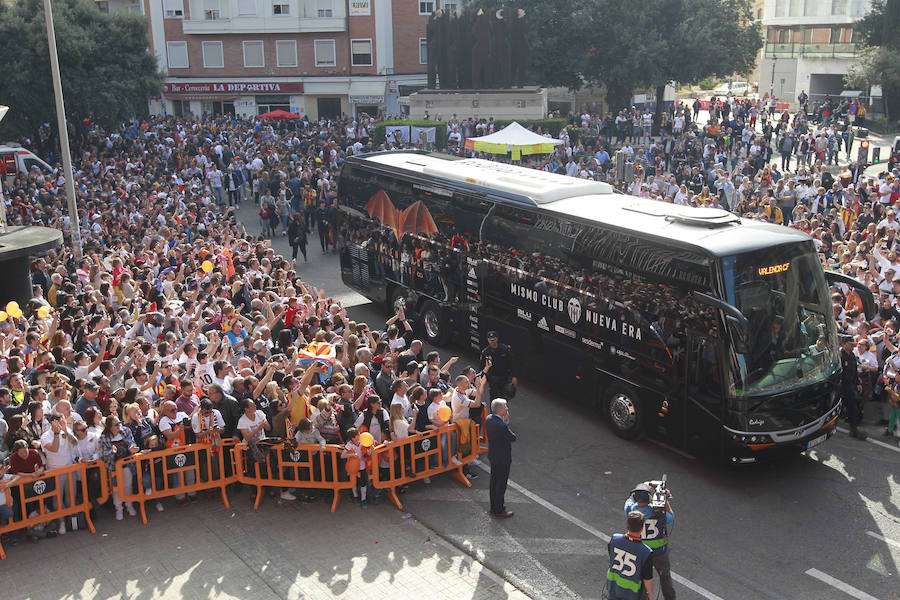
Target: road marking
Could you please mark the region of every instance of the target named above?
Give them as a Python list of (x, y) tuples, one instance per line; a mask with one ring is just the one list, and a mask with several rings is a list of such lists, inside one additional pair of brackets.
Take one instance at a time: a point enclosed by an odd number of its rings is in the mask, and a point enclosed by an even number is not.
[(846, 583), (816, 569), (812, 568), (804, 573), (819, 580), (859, 600), (878, 600), (877, 598), (853, 587)]
[[(589, 525), (583, 521), (513, 481), (509, 480), (507, 485), (558, 516), (605, 542), (612, 538), (607, 534)], [(719, 596), (672, 571), (671, 575), (674, 580), (709, 600), (724, 600)], [(479, 460), (472, 463), (489, 474), (491, 468)]]
[(866, 534), (872, 537), (888, 544), (896, 547), (900, 547), (900, 542), (884, 537), (871, 531), (866, 531)]
[(495, 552), (561, 555), (572, 555), (576, 554), (594, 556), (606, 552), (606, 548), (604, 543), (594, 538), (585, 539), (569, 538), (548, 538), (528, 537), (516, 538), (517, 547), (511, 547), (508, 541), (495, 535), (451, 535), (450, 538), (460, 544), (468, 544), (484, 552)]
[[(896, 444), (889, 444), (873, 438), (872, 436), (868, 436), (865, 441), (869, 442), (896, 452), (900, 453), (900, 447)], [(844, 433), (849, 434), (849, 430), (842, 427), (836, 427), (837, 431)]]

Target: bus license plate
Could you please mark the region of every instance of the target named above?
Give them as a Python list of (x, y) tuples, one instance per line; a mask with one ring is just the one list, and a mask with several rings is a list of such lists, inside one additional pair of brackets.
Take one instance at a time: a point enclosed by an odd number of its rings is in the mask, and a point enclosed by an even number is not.
[(825, 441), (828, 435), (826, 434), (815, 438), (809, 441), (806, 446), (806, 449), (809, 449)]

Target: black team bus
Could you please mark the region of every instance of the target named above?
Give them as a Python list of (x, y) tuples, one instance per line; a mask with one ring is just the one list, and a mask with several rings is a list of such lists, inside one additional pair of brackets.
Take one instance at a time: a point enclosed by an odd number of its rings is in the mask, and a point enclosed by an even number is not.
[(339, 181), (338, 231), (343, 282), (370, 299), (394, 307), (403, 301), (431, 344), (453, 342), (480, 350), (488, 330), (497, 330), (514, 351), (519, 373), (530, 373), (562, 394), (572, 395), (601, 408), (614, 432), (628, 440), (648, 435), (699, 456), (746, 463), (782, 450), (807, 450), (832, 436), (841, 412), (839, 348), (829, 283), (856, 288), (870, 314), (872, 294), (856, 280), (823, 270), (810, 237), (798, 230), (742, 219), (723, 210), (685, 207), (618, 194), (609, 185), (490, 161), (399, 150), (348, 158)]

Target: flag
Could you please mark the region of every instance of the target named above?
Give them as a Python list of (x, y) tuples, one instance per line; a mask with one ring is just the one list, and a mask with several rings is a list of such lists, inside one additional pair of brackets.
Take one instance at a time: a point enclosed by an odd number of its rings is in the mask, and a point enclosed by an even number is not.
[(858, 197), (854, 195), (849, 201), (845, 201), (843, 206), (840, 211), (840, 217), (845, 226), (845, 231), (850, 229), (857, 218), (859, 214), (859, 202)]
[(325, 342), (313, 342), (298, 352), (298, 364), (303, 365), (319, 364), (325, 367), (327, 376), (331, 375), (333, 365), (335, 358), (335, 350), (333, 345)]

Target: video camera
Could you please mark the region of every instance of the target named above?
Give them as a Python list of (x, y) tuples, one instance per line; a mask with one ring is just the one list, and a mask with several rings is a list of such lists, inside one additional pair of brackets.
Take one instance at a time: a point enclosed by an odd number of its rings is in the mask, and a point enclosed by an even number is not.
[(663, 513), (666, 511), (666, 505), (668, 500), (667, 483), (667, 478), (666, 474), (663, 474), (660, 480), (650, 481), (648, 483), (651, 487), (652, 493), (651, 491), (650, 506), (654, 512)]

